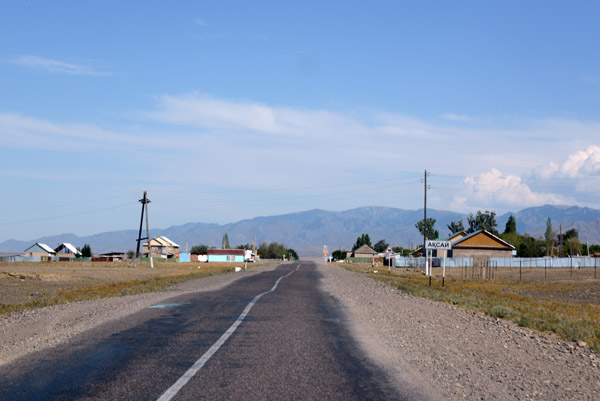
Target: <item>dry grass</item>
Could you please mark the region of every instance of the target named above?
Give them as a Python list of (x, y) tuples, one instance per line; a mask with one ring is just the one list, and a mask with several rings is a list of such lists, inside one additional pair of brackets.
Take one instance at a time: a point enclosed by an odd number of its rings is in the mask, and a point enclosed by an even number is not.
[(75, 263), (54, 263), (0, 263), (0, 315), (35, 308), (78, 301), (136, 294), (162, 290), (170, 286), (194, 279), (233, 272), (236, 265), (229, 263), (156, 263), (153, 270), (146, 264), (134, 269), (132, 263)]
[[(374, 278), (415, 296), (429, 298), (437, 301), (449, 303), (465, 309), (482, 312), (493, 317), (511, 320), (522, 326), (531, 328), (544, 332), (554, 332), (567, 341), (586, 341), (595, 352), (600, 352), (600, 280), (588, 279), (581, 281), (542, 282), (533, 280), (525, 281), (502, 279), (491, 280), (461, 279), (459, 272), (451, 272), (445, 282), (445, 286), (441, 287), (441, 277), (434, 278), (430, 288), (429, 278), (419, 272), (401, 271), (394, 269), (390, 275), (387, 268), (381, 268), (377, 274), (368, 273), (370, 277)], [(365, 273), (365, 265), (345, 265), (348, 270)]]

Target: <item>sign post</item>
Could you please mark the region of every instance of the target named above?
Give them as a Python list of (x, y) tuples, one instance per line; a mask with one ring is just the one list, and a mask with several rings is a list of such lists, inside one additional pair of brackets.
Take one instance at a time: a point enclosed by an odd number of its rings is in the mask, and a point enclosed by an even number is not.
[[(425, 245), (426, 247), (426, 251), (433, 250), (443, 250), (447, 251), (451, 250), (451, 242), (449, 241), (427, 240)], [(443, 263), (443, 268), (442, 287), (444, 286), (445, 278), (445, 257)], [(432, 274), (431, 269), (432, 265), (429, 269), (429, 286), (431, 286), (431, 278)]]
[(394, 252), (390, 245), (388, 247), (385, 252), (388, 259), (388, 274), (391, 274), (391, 271), (392, 259)]

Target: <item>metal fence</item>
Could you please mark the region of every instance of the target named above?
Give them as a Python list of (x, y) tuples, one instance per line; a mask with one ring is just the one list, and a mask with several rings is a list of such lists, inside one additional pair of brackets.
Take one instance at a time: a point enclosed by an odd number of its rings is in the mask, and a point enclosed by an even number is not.
[(0, 257), (0, 262), (41, 262), (43, 258), (39, 257), (34, 257), (14, 256), (4, 256)]
[(489, 264), (499, 267), (516, 268), (522, 267), (523, 268), (575, 268), (573, 269), (600, 267), (600, 258), (580, 257), (575, 257), (571, 258), (489, 258)]
[[(469, 267), (473, 266), (473, 258), (441, 258), (436, 257), (430, 258), (433, 267), (440, 267), (444, 265), (444, 262), (446, 267)], [(421, 257), (417, 258), (411, 257), (407, 257), (395, 256), (395, 267), (400, 268), (425, 268), (425, 258)]]
[(87, 262), (92, 261), (92, 258), (76, 258), (54, 257), (36, 257), (14, 256), (0, 256), (0, 262), (62, 262), (66, 261), (81, 262)]
[[(489, 258), (488, 266), (511, 268), (527, 267), (536, 268), (573, 268), (575, 269), (600, 267), (600, 258), (580, 257), (574, 257), (572, 258)], [(431, 262), (434, 267), (441, 267), (444, 263), (444, 259), (446, 267), (474, 267), (473, 258), (442, 258), (434, 257)], [(396, 256), (394, 265), (398, 268), (425, 268), (425, 257), (416, 258)]]

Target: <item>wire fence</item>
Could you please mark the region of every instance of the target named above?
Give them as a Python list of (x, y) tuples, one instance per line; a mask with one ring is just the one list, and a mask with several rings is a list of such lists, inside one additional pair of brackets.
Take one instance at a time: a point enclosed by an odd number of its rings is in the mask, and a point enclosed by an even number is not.
[[(600, 258), (581, 257), (569, 258), (443, 258), (433, 257), (430, 262), (432, 267), (432, 276), (442, 275), (440, 267), (445, 266), (450, 277), (472, 279), (492, 280), (496, 279), (525, 280), (532, 280), (536, 281), (545, 280), (598, 279), (598, 268), (600, 268)], [(397, 257), (395, 259), (395, 267), (426, 272), (425, 258)]]

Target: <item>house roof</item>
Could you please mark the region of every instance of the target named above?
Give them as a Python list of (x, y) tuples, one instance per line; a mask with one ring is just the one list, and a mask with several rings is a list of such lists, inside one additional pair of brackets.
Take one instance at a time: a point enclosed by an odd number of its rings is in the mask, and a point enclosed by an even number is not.
[(45, 252), (51, 253), (54, 254), (55, 252), (52, 248), (47, 245), (43, 243), (35, 243), (35, 244), (25, 250), (24, 252), (27, 252), (36, 247), (36, 246), (43, 250)]
[(515, 247), (503, 240), (489, 232), (485, 230), (479, 230), (465, 237), (460, 239), (452, 244), (453, 248), (499, 248), (508, 248), (514, 251)]
[(460, 232), (455, 233), (447, 239), (447, 241), (454, 242), (455, 242), (469, 235), (464, 231), (460, 231)]
[(69, 252), (67, 253), (71, 253), (77, 255), (82, 253), (76, 249), (72, 244), (68, 243), (63, 243), (57, 247), (54, 251), (58, 253), (59, 252), (63, 249), (67, 249)]
[[(151, 242), (152, 246), (158, 245), (161, 246), (166, 246), (179, 248), (179, 245), (175, 243), (166, 237), (164, 236), (158, 236), (156, 237), (151, 239)], [(144, 245), (148, 245), (147, 241)]]
[(355, 254), (370, 254), (377, 253), (376, 251), (366, 244), (363, 245), (355, 250), (354, 251)]

